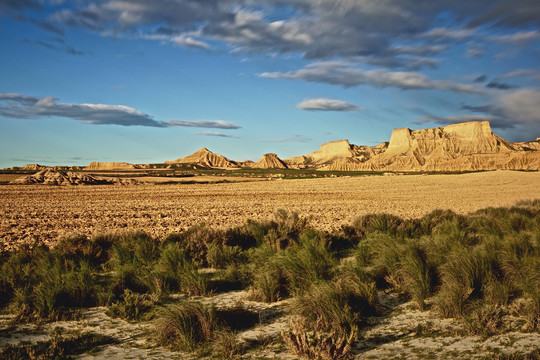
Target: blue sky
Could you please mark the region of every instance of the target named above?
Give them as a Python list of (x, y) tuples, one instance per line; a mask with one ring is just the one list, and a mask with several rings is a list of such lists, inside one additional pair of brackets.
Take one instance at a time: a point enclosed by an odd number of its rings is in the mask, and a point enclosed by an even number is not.
[(256, 160), (265, 152), (275, 152), (282, 158), (309, 153), (325, 142), (345, 138), (358, 145), (373, 145), (389, 140), (392, 128), (408, 127), (412, 129), (441, 126), (470, 120), (489, 120), (495, 133), (511, 141), (533, 140), (540, 136), (540, 3), (536, 0), (217, 0), (73, 0), (0, 0), (0, 168), (35, 163), (46, 165), (86, 165), (92, 161), (125, 161), (133, 163), (157, 163), (187, 155), (204, 146), (235, 160)]

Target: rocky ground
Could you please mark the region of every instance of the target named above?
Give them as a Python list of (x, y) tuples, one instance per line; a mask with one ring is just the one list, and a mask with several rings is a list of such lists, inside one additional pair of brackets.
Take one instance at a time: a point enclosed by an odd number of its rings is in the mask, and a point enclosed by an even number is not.
[(90, 235), (108, 232), (142, 230), (161, 238), (172, 232), (177, 232), (203, 222), (215, 227), (228, 227), (242, 224), (248, 219), (270, 218), (277, 209), (284, 209), (312, 217), (311, 226), (323, 230), (335, 230), (362, 214), (386, 212), (403, 217), (419, 217), (435, 209), (451, 209), (459, 213), (466, 213), (490, 206), (509, 206), (520, 200), (540, 198), (540, 172), (496, 171), (455, 175), (410, 175), (327, 178), (317, 179), (274, 180), (236, 183), (163, 185), (91, 186), (0, 185), (0, 240), (8, 248), (24, 242), (32, 242), (36, 239), (51, 244), (61, 237), (76, 233)]

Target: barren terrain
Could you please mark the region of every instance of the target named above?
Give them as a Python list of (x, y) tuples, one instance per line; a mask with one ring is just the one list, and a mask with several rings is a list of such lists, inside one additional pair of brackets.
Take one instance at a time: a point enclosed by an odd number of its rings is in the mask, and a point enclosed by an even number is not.
[(268, 218), (278, 209), (284, 209), (312, 217), (311, 226), (323, 230), (337, 229), (362, 214), (386, 212), (407, 218), (421, 216), (435, 209), (451, 209), (459, 213), (466, 213), (490, 206), (509, 206), (520, 200), (540, 198), (540, 172), (496, 171), (455, 175), (409, 175), (352, 177), (294, 180), (275, 180), (235, 183), (201, 184), (65, 187), (37, 185), (23, 186), (8, 185), (0, 186), (0, 238), (8, 248), (22, 242), (30, 242), (36, 239), (51, 243), (60, 237), (76, 233), (90, 235), (107, 232), (130, 230), (143, 230), (154, 236), (161, 237), (203, 222), (215, 227), (226, 227), (243, 224), (246, 220)]

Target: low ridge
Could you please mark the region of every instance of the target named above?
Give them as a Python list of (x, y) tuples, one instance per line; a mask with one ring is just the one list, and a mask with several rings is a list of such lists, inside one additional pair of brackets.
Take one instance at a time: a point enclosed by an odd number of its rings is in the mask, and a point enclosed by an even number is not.
[(42, 170), (34, 174), (21, 177), (11, 182), (11, 184), (28, 185), (36, 184), (51, 185), (108, 185), (115, 184), (124, 185), (139, 184), (140, 182), (136, 180), (120, 178), (116, 179), (103, 179), (84, 174), (70, 172), (64, 173), (52, 170)]

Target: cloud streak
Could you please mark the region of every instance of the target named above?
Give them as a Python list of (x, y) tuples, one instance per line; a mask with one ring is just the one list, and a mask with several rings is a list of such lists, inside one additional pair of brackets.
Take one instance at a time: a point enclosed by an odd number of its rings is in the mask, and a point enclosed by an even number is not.
[(292, 136), (287, 138), (270, 140), (264, 140), (263, 142), (273, 143), (277, 143), (296, 142), (309, 142), (313, 139), (302, 135), (296, 134)]
[(222, 132), (208, 131), (201, 131), (203, 132), (198, 132), (197, 135), (206, 136), (220, 137), (231, 138), (241, 138), (241, 137), (233, 135), (221, 133)]
[(317, 99), (307, 99), (297, 104), (298, 108), (303, 110), (320, 111), (354, 111), (363, 110), (363, 109), (353, 104), (349, 103), (339, 100), (323, 98), (319, 98)]
[(186, 121), (182, 120), (160, 121), (155, 120), (152, 116), (130, 107), (121, 105), (89, 104), (81, 104), (59, 103), (58, 98), (52, 97), (44, 97), (30, 96), (12, 93), (0, 93), (0, 116), (13, 119), (39, 119), (51, 117), (60, 117), (75, 120), (82, 121), (87, 124), (100, 125), (141, 126), (164, 128), (169, 127), (215, 128), (222, 129), (238, 129), (241, 127), (233, 123), (220, 120), (206, 120)]
[(162, 123), (168, 127), (186, 127), (205, 128), (228, 129), (239, 129), (242, 127), (233, 123), (221, 120), (197, 120), (193, 121), (177, 120), (170, 120)]
[(445, 80), (433, 80), (422, 74), (415, 72), (392, 72), (380, 69), (367, 71), (351, 66), (347, 63), (339, 62), (321, 62), (308, 65), (302, 69), (295, 71), (283, 73), (276, 72), (268, 73), (262, 73), (260, 77), (279, 79), (291, 79), (335, 85), (340, 85), (344, 87), (351, 87), (363, 85), (370, 85), (381, 88), (390, 87), (396, 87), (405, 90), (424, 90), (428, 89), (435, 90), (440, 90), (464, 93), (477, 93), (481, 94), (486, 92), (485, 90), (476, 86), (468, 85)]

